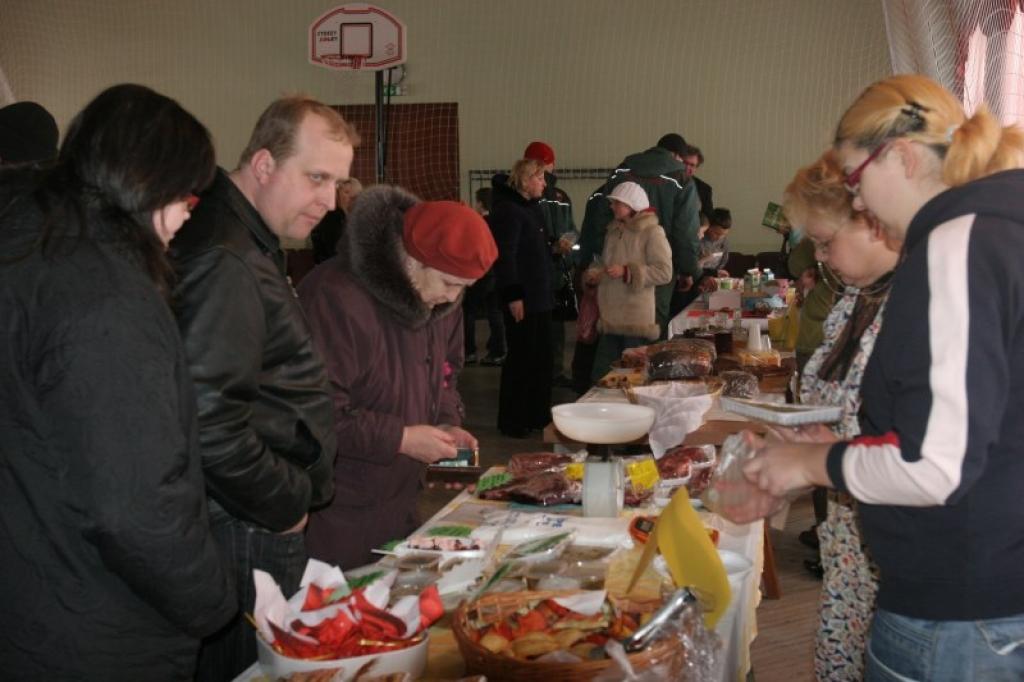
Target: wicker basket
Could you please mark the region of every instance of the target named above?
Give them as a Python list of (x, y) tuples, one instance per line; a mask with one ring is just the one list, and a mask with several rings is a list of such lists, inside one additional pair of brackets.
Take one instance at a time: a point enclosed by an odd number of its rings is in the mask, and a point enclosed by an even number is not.
[[(512, 682), (564, 681), (573, 682), (590, 680), (611, 669), (617, 669), (617, 664), (610, 659), (606, 659), (576, 663), (559, 663), (524, 660), (494, 653), (474, 642), (470, 635), (470, 620), (494, 624), (512, 614), (525, 605), (551, 598), (573, 595), (577, 591), (537, 591), (533, 592), (500, 593), (488, 594), (471, 604), (461, 604), (452, 617), (452, 629), (466, 666), (466, 673), (484, 675), (489, 682), (505, 681)], [(649, 649), (628, 656), (633, 667), (637, 671), (668, 661), (671, 673), (667, 679), (673, 679), (682, 668), (684, 654), (673, 637), (654, 643)], [(660, 607), (660, 603), (637, 603), (610, 599), (616, 606), (634, 612), (651, 612)]]

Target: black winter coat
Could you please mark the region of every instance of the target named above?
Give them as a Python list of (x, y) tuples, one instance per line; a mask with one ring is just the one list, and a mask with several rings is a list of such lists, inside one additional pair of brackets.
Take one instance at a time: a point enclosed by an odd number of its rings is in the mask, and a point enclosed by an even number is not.
[(11, 204), (13, 184), (8, 177), (0, 179), (0, 252), (27, 256), (0, 262), (0, 503), (0, 679), (183, 680), (193, 676), (199, 638), (215, 632), (237, 610), (234, 588), (210, 533), (197, 438), (195, 397), (173, 316), (132, 251), (95, 217), (87, 218), (91, 237), (63, 242), (55, 254), (43, 258), (35, 247), (43, 217), (33, 202), (23, 198)]
[(553, 307), (553, 298), (551, 288), (551, 251), (547, 240), (545, 223), (538, 202), (528, 200), (502, 181), (505, 176), (499, 174), (493, 183), (493, 206), (488, 218), (498, 247), (499, 255), (494, 267), (499, 295), (504, 303), (523, 299), (526, 315), (550, 311)]
[(311, 508), (327, 504), (333, 493), (333, 466), (335, 454), (332, 408), (325, 367), (316, 349), (295, 294), (285, 276), (285, 260), (279, 242), (250, 203), (222, 170), (204, 195), (195, 212), (172, 242), (171, 252), (178, 280), (175, 295), (175, 309), (198, 396), (201, 448), (209, 497), (233, 516), (276, 533), (293, 527)]

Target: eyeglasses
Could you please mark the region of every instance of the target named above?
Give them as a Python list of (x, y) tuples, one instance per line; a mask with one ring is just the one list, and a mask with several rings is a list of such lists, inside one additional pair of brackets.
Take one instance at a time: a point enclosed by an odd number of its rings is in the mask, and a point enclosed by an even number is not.
[(189, 194), (185, 199), (187, 209), (190, 213), (195, 209), (198, 204), (200, 200), (200, 197), (194, 194)]
[(881, 154), (889, 144), (887, 142), (883, 142), (856, 168), (845, 176), (844, 183), (845, 189), (850, 193), (856, 195), (859, 191), (861, 176), (867, 166)]
[(827, 257), (829, 253), (831, 245), (836, 237), (849, 223), (844, 223), (843, 225), (836, 229), (828, 239), (824, 241), (819, 241), (811, 237), (809, 237), (814, 247), (816, 252), (821, 254), (822, 256)]

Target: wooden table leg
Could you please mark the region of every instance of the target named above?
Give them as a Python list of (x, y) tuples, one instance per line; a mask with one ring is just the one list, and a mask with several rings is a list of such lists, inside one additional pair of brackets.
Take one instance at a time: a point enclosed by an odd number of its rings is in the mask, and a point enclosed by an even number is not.
[(768, 524), (766, 521), (763, 529), (764, 537), (764, 554), (763, 561), (762, 580), (765, 598), (770, 599), (777, 599), (781, 598), (781, 588), (775, 560), (773, 547), (771, 541)]

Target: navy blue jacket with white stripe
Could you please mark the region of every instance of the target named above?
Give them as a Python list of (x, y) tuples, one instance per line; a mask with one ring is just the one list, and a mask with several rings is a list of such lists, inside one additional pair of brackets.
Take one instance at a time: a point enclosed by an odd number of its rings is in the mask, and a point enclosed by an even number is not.
[(904, 616), (933, 620), (975, 620), (1024, 614), (1024, 170), (1005, 171), (941, 193), (922, 207), (909, 226), (904, 247), (904, 259), (895, 275), (883, 325), (862, 382), (862, 438), (831, 447), (826, 465), (834, 485), (864, 502), (860, 508), (865, 539), (882, 572), (878, 607)]

